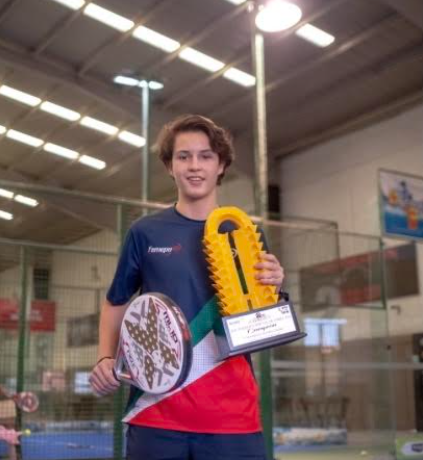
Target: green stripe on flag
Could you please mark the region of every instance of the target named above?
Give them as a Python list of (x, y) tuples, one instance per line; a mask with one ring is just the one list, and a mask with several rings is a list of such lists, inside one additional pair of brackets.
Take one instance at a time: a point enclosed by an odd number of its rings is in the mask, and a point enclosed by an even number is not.
[[(213, 330), (216, 335), (223, 335), (223, 326), (219, 314), (216, 296), (213, 296), (201, 309), (195, 318), (189, 324), (192, 337), (192, 346), (194, 347), (199, 343)], [(137, 401), (144, 393), (143, 391), (135, 387), (132, 387), (136, 389), (132, 391), (125, 411), (125, 415), (129, 413), (134, 407)]]

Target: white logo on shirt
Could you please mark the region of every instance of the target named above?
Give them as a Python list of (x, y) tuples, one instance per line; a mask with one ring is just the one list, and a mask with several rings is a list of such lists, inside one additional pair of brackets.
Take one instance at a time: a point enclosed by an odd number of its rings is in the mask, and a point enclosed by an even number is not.
[(180, 243), (177, 244), (171, 247), (157, 247), (149, 246), (147, 252), (150, 253), (155, 253), (169, 255), (174, 252), (178, 252), (181, 251), (182, 247)]

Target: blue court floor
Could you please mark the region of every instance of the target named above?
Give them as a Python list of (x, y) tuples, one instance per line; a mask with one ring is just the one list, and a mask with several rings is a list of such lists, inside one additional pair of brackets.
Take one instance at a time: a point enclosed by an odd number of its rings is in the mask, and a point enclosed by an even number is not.
[[(81, 431), (83, 432), (49, 433), (35, 433), (21, 438), (23, 460), (69, 460), (92, 459), (107, 459), (113, 457), (113, 437), (111, 432)], [(0, 456), (6, 456), (7, 449), (4, 442), (0, 442)]]

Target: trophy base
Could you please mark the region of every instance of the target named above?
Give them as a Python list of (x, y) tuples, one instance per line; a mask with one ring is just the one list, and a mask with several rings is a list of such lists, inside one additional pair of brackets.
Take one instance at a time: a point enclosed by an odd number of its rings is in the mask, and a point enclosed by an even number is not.
[(222, 325), (224, 331), (222, 335), (216, 335), (217, 343), (219, 350), (221, 360), (237, 355), (256, 352), (277, 346), (287, 344), (305, 337), (307, 333), (301, 332), (295, 312), (291, 303), (284, 300), (277, 304), (233, 315), (222, 317)]

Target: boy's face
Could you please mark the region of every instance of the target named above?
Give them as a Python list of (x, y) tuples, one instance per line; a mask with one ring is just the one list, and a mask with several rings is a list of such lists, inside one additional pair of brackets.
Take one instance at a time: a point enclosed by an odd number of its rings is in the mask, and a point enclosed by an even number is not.
[(206, 134), (200, 131), (186, 132), (178, 133), (175, 138), (172, 161), (169, 171), (175, 181), (178, 191), (179, 197), (187, 199), (191, 201), (196, 201), (208, 197), (216, 191), (218, 176), (224, 171), (224, 165), (220, 163), (218, 154), (212, 151), (209, 140)]

